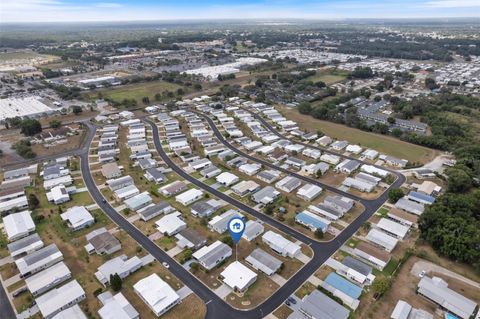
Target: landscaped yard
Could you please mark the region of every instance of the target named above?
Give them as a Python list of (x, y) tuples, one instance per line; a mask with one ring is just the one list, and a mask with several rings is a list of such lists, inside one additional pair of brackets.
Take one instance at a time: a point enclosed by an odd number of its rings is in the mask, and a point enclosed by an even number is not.
[(346, 79), (348, 74), (348, 72), (335, 70), (329, 69), (331, 70), (323, 70), (319, 71), (314, 75), (307, 78), (307, 80), (315, 82), (321, 81), (328, 85), (335, 83), (340, 82)]

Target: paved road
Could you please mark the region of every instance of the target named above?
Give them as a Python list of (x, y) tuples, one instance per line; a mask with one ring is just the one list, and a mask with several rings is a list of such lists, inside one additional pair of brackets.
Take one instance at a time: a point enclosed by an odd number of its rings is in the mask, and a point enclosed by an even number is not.
[[(363, 201), (366, 208), (365, 212), (354, 221), (334, 240), (326, 243), (317, 242), (269, 217), (260, 213), (224, 194), (215, 190), (186, 173), (172, 161), (163, 149), (159, 138), (157, 125), (147, 120), (152, 127), (155, 147), (165, 163), (175, 172), (198, 187), (207, 191), (246, 212), (264, 221), (298, 239), (310, 245), (314, 253), (314, 258), (308, 263), (266, 301), (254, 309), (247, 311), (236, 310), (231, 307), (194, 276), (175, 261), (118, 213), (107, 203), (103, 201), (103, 197), (94, 182), (89, 170), (88, 159), (88, 149), (80, 154), (81, 160), (81, 168), (85, 183), (95, 201), (110, 218), (136, 240), (138, 244), (160, 261), (168, 261), (170, 265), (170, 271), (181, 280), (204, 301), (207, 307), (207, 318), (215, 319), (220, 318), (246, 319), (261, 318), (273, 311), (289, 296), (305, 282), (334, 252), (340, 248), (383, 203), (387, 197), (386, 193), (374, 201)], [(93, 138), (96, 127), (87, 122), (88, 131), (88, 145)], [(395, 187), (404, 181), (400, 179), (391, 187)]]
[(7, 295), (5, 289), (1, 283), (0, 286), (0, 317), (3, 319), (3, 318), (8, 319), (12, 319), (16, 318), (15, 312), (14, 311), (11, 305)]

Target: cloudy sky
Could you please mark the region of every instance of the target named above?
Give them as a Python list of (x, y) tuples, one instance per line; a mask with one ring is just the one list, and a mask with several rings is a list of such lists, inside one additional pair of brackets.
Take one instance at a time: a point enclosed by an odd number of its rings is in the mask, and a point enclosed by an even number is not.
[(95, 1), (91, 0), (0, 0), (0, 22), (50, 22), (154, 20), (197, 19), (212, 19), (265, 18), (269, 19), (284, 18), (329, 19), (354, 18), (412, 18), (435, 17), (480, 17), (480, 0), (335, 0), (307, 0), (303, 1), (293, 0), (141, 0)]

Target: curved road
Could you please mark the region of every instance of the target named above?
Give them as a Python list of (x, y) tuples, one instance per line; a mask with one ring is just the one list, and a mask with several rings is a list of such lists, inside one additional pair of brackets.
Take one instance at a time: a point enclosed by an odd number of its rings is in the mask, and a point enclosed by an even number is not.
[[(387, 197), (386, 193), (373, 201), (361, 200), (365, 207), (365, 211), (336, 237), (332, 242), (317, 242), (277, 221), (214, 189), (186, 173), (172, 161), (162, 148), (157, 126), (153, 122), (145, 120), (151, 125), (156, 149), (165, 163), (184, 179), (216, 196), (294, 237), (309, 245), (314, 252), (314, 257), (283, 286), (279, 289), (267, 300), (262, 304), (251, 310), (245, 311), (234, 309), (207, 287), (197, 278), (180, 265), (116, 211), (106, 202), (95, 184), (90, 172), (88, 161), (88, 152), (83, 149), (80, 154), (81, 162), (81, 169), (85, 184), (94, 200), (99, 206), (114, 222), (128, 233), (147, 251), (160, 261), (166, 261), (170, 263), (170, 271), (176, 276), (204, 301), (207, 307), (207, 318), (215, 319), (220, 318), (246, 319), (261, 318), (273, 311), (288, 297), (306, 281), (332, 254), (340, 248), (383, 203)], [(95, 134), (95, 127), (90, 123), (86, 123), (89, 130), (87, 146), (90, 144)], [(401, 175), (391, 187), (395, 187), (403, 182)]]

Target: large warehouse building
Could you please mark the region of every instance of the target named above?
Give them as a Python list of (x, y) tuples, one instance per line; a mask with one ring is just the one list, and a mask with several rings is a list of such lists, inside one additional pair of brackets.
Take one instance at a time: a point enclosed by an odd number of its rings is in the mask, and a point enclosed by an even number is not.
[(23, 117), (37, 117), (46, 114), (52, 113), (56, 111), (45, 104), (39, 99), (34, 97), (26, 97), (24, 98), (12, 98), (0, 99), (0, 122), (4, 122), (6, 118)]

